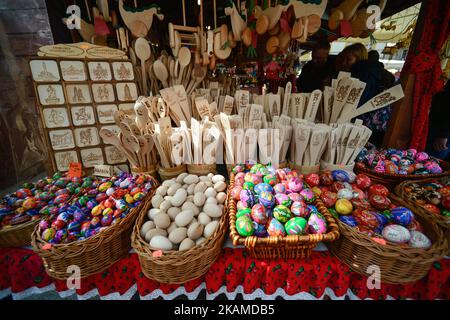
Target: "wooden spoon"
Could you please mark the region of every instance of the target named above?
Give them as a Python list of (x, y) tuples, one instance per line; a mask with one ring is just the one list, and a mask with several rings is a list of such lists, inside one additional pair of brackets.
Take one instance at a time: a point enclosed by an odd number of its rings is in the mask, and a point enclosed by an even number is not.
[(204, 78), (205, 77), (207, 72), (207, 68), (205, 67), (196, 66), (193, 71), (193, 75), (195, 80), (194, 85), (189, 88), (188, 89), (187, 93), (189, 96), (192, 92)]
[(127, 156), (128, 159), (134, 166), (138, 166), (137, 162), (135, 158), (132, 154), (127, 151), (121, 143), (118, 137), (110, 130), (106, 128), (101, 128), (99, 133), (105, 143), (114, 145), (114, 146)]
[(169, 87), (168, 82), (167, 84), (168, 75), (168, 71), (166, 67), (160, 60), (156, 60), (153, 65), (153, 72), (154, 72), (156, 77), (161, 81), (164, 87), (165, 88)]
[(182, 79), (183, 72), (185, 68), (185, 67), (189, 65), (191, 60), (191, 53), (188, 47), (182, 47), (179, 51), (178, 56), (178, 60), (180, 65), (179, 76), (178, 76), (176, 84), (180, 84)]
[(145, 63), (151, 56), (151, 48), (146, 39), (141, 37), (136, 40), (135, 45), (135, 49), (137, 57), (141, 60), (141, 66), (142, 80), (144, 95), (148, 95), (148, 92), (146, 76), (147, 75), (145, 67)]

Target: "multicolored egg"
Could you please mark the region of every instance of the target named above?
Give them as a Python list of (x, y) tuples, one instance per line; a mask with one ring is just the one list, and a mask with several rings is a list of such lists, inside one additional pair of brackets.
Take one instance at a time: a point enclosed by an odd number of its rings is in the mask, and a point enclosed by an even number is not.
[(236, 220), (236, 228), (239, 234), (244, 237), (252, 236), (255, 230), (252, 221), (248, 217), (244, 216), (242, 216)]
[(300, 194), (307, 203), (311, 203), (316, 199), (315, 195), (312, 191), (311, 189), (304, 189), (300, 191)]
[(340, 216), (339, 215), (339, 220), (351, 227), (356, 227), (358, 224), (355, 218), (351, 215), (343, 216), (344, 215)]
[(331, 175), (334, 181), (344, 182), (348, 182), (350, 181), (350, 177), (347, 171), (343, 170), (333, 170), (331, 173)]
[(256, 204), (252, 207), (251, 212), (251, 218), (256, 222), (259, 224), (264, 224), (267, 222), (268, 218), (267, 213), (266, 215), (266, 210), (264, 206), (260, 204)]
[(236, 214), (236, 218), (239, 218), (243, 216), (247, 216), (249, 218), (251, 217), (252, 209), (250, 208), (246, 208), (239, 210)]
[(258, 194), (259, 194), (264, 191), (267, 192), (273, 192), (273, 187), (270, 185), (266, 183), (259, 183), (261, 184), (257, 184), (254, 188), (254, 192)]
[(327, 208), (330, 208), (334, 206), (337, 200), (337, 194), (333, 192), (329, 191), (323, 191), (320, 196), (320, 198), (324, 204)]
[(305, 178), (305, 182), (312, 188), (318, 186), (319, 186), (320, 182), (320, 176), (318, 174), (314, 173), (309, 173), (311, 174), (307, 174)]
[(342, 215), (346, 215), (350, 214), (353, 210), (353, 206), (351, 202), (349, 200), (345, 199), (338, 199), (336, 202), (335, 207), (336, 211), (340, 214)]
[(375, 194), (370, 194), (369, 197), (369, 201), (371, 205), (375, 208), (379, 210), (385, 210), (389, 208), (391, 204), (391, 201), (386, 196)]
[(292, 202), (299, 201), (303, 201), (303, 197), (298, 193), (289, 193), (288, 196), (292, 201)]
[(314, 211), (315, 212), (311, 212), (307, 225), (308, 225), (308, 229), (309, 233), (314, 234), (325, 234), (327, 231), (327, 225), (326, 220), (323, 215), (318, 212)]
[(253, 193), (251, 190), (243, 189), (242, 190), (240, 193), (240, 200), (245, 207), (247, 207), (251, 208), (255, 203), (255, 198)]
[(354, 210), (352, 215), (353, 215), (358, 224), (372, 230), (376, 229), (379, 225), (379, 222), (376, 216), (371, 212), (367, 210), (355, 209), (357, 210)]
[(257, 237), (263, 238), (261, 237), (267, 237), (268, 234), (266, 229), (265, 225), (259, 224), (254, 221), (253, 220), (254, 231), (253, 235)]
[(294, 201), (291, 206), (291, 208), (290, 210), (293, 215), (299, 217), (306, 217), (309, 213), (307, 209), (307, 204), (303, 201)]
[(400, 225), (393, 224), (385, 227), (382, 232), (382, 235), (385, 239), (394, 243), (400, 243), (398, 244), (410, 242), (411, 235), (409, 231), (404, 227)]
[(371, 185), (372, 183), (370, 178), (366, 175), (362, 174), (358, 174), (356, 177), (355, 182), (357, 187), (363, 190), (364, 190), (368, 189)]
[(410, 231), (411, 236), (409, 241), (409, 245), (414, 248), (425, 249), (427, 249), (431, 247), (432, 243), (430, 239), (424, 234), (422, 232), (416, 231)]
[(271, 219), (270, 220), (267, 229), (269, 236), (276, 236), (274, 237), (281, 236), (285, 236), (286, 234), (285, 228), (283, 224), (278, 221), (277, 219), (273, 218)]
[(258, 201), (261, 204), (266, 208), (273, 208), (275, 205), (274, 195), (272, 193), (263, 191), (263, 192), (260, 193)]
[(273, 211), (274, 218), (281, 222), (282, 223), (286, 223), (291, 217), (291, 213), (289, 209), (285, 206), (281, 205), (276, 205)]
[(306, 234), (307, 232), (307, 220), (301, 217), (295, 217), (290, 219), (290, 220), (286, 222), (285, 227), (286, 234), (291, 235), (299, 235)]
[(326, 186), (331, 186), (333, 184), (333, 180), (334, 181), (330, 171), (325, 171), (320, 174), (320, 184)]
[(337, 198), (340, 199), (345, 199), (349, 200), (353, 199), (354, 193), (353, 195), (353, 191), (351, 189), (343, 188), (344, 189), (340, 189), (337, 193)]
[(282, 183), (278, 183), (273, 187), (273, 191), (276, 193), (286, 193), (286, 188), (284, 184)]
[(56, 233), (56, 230), (52, 228), (49, 228), (44, 230), (41, 236), (43, 240), (48, 242), (49, 241), (53, 239)]
[(266, 183), (273, 187), (274, 186), (277, 184), (277, 178), (275, 174), (267, 174), (269, 175), (265, 175), (263, 179), (264, 183)]
[(301, 191), (303, 187), (303, 183), (301, 179), (298, 177), (292, 177), (292, 178), (288, 180), (288, 186), (287, 184), (288, 190), (288, 191), (293, 192), (299, 192)]
[(288, 195), (284, 194), (276, 194), (275, 197), (275, 201), (277, 205), (282, 205), (288, 207), (292, 204), (292, 200), (291, 199)]
[(242, 189), (253, 191), (255, 186), (253, 183), (253, 182), (246, 181), (246, 183), (245, 181), (242, 187)]
[(391, 210), (392, 218), (395, 223), (403, 226), (407, 226), (411, 224), (414, 218), (412, 211), (407, 208), (403, 207), (397, 207), (392, 209)]
[(387, 197), (389, 194), (389, 190), (384, 186), (380, 184), (372, 184), (368, 189), (369, 196), (370, 195), (379, 195)]

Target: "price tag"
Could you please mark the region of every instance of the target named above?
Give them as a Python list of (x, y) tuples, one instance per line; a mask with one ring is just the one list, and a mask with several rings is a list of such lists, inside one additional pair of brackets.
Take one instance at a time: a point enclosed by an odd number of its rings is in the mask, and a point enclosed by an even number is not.
[(111, 177), (113, 174), (113, 167), (108, 165), (95, 165), (93, 175), (96, 176), (107, 177)]
[(70, 163), (69, 166), (68, 176), (72, 178), (75, 177), (81, 177), (82, 175), (82, 168), (81, 163), (77, 163), (79, 162), (75, 163)]

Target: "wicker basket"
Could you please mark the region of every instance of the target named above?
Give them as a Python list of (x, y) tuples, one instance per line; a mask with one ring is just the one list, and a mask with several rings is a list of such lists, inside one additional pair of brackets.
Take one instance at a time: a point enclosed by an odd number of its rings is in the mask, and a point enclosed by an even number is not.
[[(260, 259), (290, 258), (301, 259), (308, 257), (319, 242), (332, 242), (339, 238), (339, 229), (334, 219), (325, 206), (321, 203), (317, 202), (315, 203), (319, 211), (326, 219), (328, 226), (328, 233), (324, 234), (314, 234), (298, 236), (299, 235), (291, 235), (284, 237), (273, 237), (259, 238), (255, 236), (246, 237), (246, 238), (240, 236), (236, 228), (236, 204), (229, 192), (229, 200), (230, 230), (230, 236), (234, 245), (244, 245), (246, 249), (252, 257)], [(230, 191), (234, 186), (234, 173), (230, 178)]]
[[(434, 177), (433, 179), (432, 179), (405, 181), (397, 186), (395, 189), (395, 193), (404, 201), (415, 208), (415, 210), (420, 212), (424, 216), (430, 219), (443, 229), (444, 235), (446, 236), (449, 247), (450, 247), (450, 218), (444, 216), (440, 216), (432, 213), (419, 205), (412, 200), (407, 197), (405, 190), (410, 185), (415, 183), (420, 184), (436, 181)], [(439, 180), (445, 180), (443, 179), (449, 180), (450, 178), (446, 177)]]
[(185, 164), (181, 164), (183, 165), (175, 166), (177, 167), (164, 168), (160, 166), (158, 167), (158, 171), (161, 181), (169, 180), (173, 178), (175, 178), (182, 173), (187, 172), (187, 168)]
[(441, 178), (450, 175), (450, 164), (442, 160), (440, 164), (443, 170), (443, 173), (439, 174), (410, 175), (392, 174), (386, 174), (378, 173), (373, 170), (355, 165), (355, 170), (354, 170), (356, 174), (362, 173), (370, 177), (373, 182), (384, 185), (390, 189), (394, 189), (397, 185), (407, 180), (421, 180), (433, 178)]
[(140, 236), (140, 230), (146, 219), (148, 213), (143, 211), (139, 216), (133, 230), (131, 237), (132, 246), (138, 255), (143, 274), (148, 278), (162, 283), (173, 284), (183, 284), (191, 280), (196, 279), (207, 273), (209, 269), (221, 253), (226, 233), (228, 229), (227, 205), (225, 203), (223, 214), (216, 232), (208, 239), (200, 245), (186, 251), (169, 251), (160, 256), (153, 257), (155, 250), (152, 250), (147, 242)]
[(14, 247), (31, 246), (31, 236), (36, 226), (41, 221), (42, 217), (29, 221), (28, 222), (8, 228), (2, 228), (0, 231), (0, 247)]
[(157, 169), (155, 165), (150, 165), (147, 167), (131, 167), (131, 172), (134, 174), (143, 174), (150, 175), (156, 178), (157, 178)]
[(407, 207), (413, 211), (417, 220), (422, 224), (427, 235), (433, 243), (431, 247), (426, 250), (400, 246), (388, 242), (384, 245), (377, 243), (370, 237), (345, 224), (338, 220), (341, 236), (339, 240), (335, 242), (327, 244), (331, 252), (340, 260), (350, 267), (353, 271), (369, 277), (371, 273), (367, 271), (370, 266), (376, 266), (380, 268), (381, 283), (399, 284), (413, 282), (423, 278), (428, 272), (433, 263), (443, 257), (447, 249), (447, 243), (440, 228), (430, 220), (426, 218), (419, 212), (405, 203), (400, 199), (390, 194), (392, 202), (402, 206)]
[(213, 164), (187, 164), (187, 169), (188, 173), (193, 174), (200, 176), (209, 174), (210, 173), (217, 174), (216, 165), (215, 163)]
[(292, 162), (291, 163), (290, 161), (289, 166), (292, 170), (295, 170), (304, 175), (310, 174), (313, 173), (319, 173), (320, 169), (320, 165), (309, 166), (303, 165), (299, 165)]
[(60, 244), (52, 245), (48, 250), (41, 248), (48, 243), (42, 240), (39, 226), (36, 227), (32, 235), (32, 245), (34, 250), (42, 259), (47, 272), (51, 277), (64, 280), (68, 278), (71, 274), (67, 272), (67, 268), (72, 265), (78, 266), (81, 271), (81, 277), (83, 278), (103, 271), (120, 259), (127, 255), (131, 248), (130, 238), (134, 222), (141, 212), (147, 212), (151, 205), (151, 198), (154, 191), (147, 195), (138, 207), (131, 209), (127, 216), (119, 222), (97, 234), (84, 240), (65, 244)]

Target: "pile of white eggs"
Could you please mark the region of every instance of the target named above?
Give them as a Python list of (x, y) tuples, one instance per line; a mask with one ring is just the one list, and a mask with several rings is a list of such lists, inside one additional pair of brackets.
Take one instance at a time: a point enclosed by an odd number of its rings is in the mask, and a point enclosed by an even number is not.
[(210, 173), (206, 176), (199, 176), (192, 174), (184, 173), (175, 178), (165, 181), (157, 189), (151, 201), (152, 207), (148, 212), (149, 221), (145, 222), (141, 227), (140, 234), (149, 244), (152, 249), (166, 251), (174, 250), (185, 251), (201, 244), (214, 234), (217, 229), (224, 210), (224, 205), (227, 196), (226, 191), (227, 187), (224, 176)]

